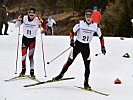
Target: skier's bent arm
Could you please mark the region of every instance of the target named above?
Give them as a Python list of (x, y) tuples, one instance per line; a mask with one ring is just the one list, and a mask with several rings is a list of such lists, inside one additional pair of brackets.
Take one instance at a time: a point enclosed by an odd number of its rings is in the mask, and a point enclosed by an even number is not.
[(19, 16), (18, 17), (18, 18), (15, 24), (15, 27), (19, 27), (23, 22), (23, 16), (21, 15)]
[(79, 28), (79, 24), (80, 23), (76, 24), (73, 28), (70, 33), (70, 39), (74, 39), (74, 34), (78, 31), (80, 27)]
[(79, 24), (76, 24), (70, 32), (70, 45), (71, 47), (75, 47), (74, 36), (74, 35), (79, 29)]
[(99, 27), (98, 26), (97, 33), (98, 35), (100, 40), (101, 46), (101, 52), (105, 55), (106, 54), (105, 43), (104, 45), (104, 40), (103, 36)]
[(99, 27), (97, 27), (97, 34), (100, 40), (101, 46), (102, 47), (104, 47), (104, 40), (103, 36)]
[(99, 37), (101, 45), (101, 47), (105, 47), (104, 44), (104, 39), (102, 34), (101, 37)]
[(16, 21), (15, 26), (16, 27), (18, 27), (22, 24), (21, 21)]

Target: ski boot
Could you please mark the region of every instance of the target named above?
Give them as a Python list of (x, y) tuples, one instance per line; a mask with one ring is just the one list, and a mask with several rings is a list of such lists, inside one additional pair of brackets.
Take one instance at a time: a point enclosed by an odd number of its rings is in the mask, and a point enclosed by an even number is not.
[(22, 70), (20, 74), (19, 73), (19, 77), (24, 77), (26, 72), (26, 68), (22, 68)]
[(32, 69), (31, 68), (30, 73), (31, 78), (35, 79), (34, 70), (35, 69)]
[(91, 90), (91, 86), (89, 86), (88, 81), (84, 81), (84, 88), (90, 90)]
[(57, 81), (61, 79), (62, 79), (63, 75), (64, 74), (59, 74), (59, 75), (55, 77), (51, 80), (56, 81)]
[(4, 35), (8, 35), (10, 34), (4, 33)]
[(0, 35), (4, 35), (1, 33), (0, 31)]

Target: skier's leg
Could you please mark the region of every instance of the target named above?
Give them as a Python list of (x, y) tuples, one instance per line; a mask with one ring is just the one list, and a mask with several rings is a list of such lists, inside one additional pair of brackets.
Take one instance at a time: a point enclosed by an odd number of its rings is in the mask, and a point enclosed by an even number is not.
[(86, 45), (85, 44), (84, 49), (83, 48), (81, 52), (84, 62), (85, 69), (84, 78), (85, 76), (84, 84), (84, 88), (91, 88), (88, 83), (89, 79), (90, 71), (90, 60), (91, 62), (90, 55), (90, 50), (89, 45), (90, 44)]
[(26, 46), (27, 44), (26, 40), (27, 42), (27, 40), (25, 36), (23, 36), (22, 39), (22, 51), (21, 49), (22, 55), (22, 70), (20, 74), (20, 76), (21, 76), (25, 75), (26, 71), (26, 59), (28, 46)]
[(64, 65), (62, 70), (60, 74), (63, 75), (64, 75), (64, 73), (68, 70), (69, 66), (73, 63), (74, 59), (72, 59), (69, 57), (67, 61)]
[(88, 83), (90, 72), (90, 60), (84, 60), (85, 70), (85, 75), (84, 73), (85, 78), (84, 83), (84, 88), (91, 88)]
[(33, 41), (29, 46), (29, 54), (30, 66), (30, 74), (33, 78), (34, 76), (34, 57), (33, 59), (35, 48), (35, 41)]
[(58, 80), (62, 78), (65, 73), (68, 69), (69, 67), (73, 62), (76, 57), (80, 52), (80, 50), (78, 46), (75, 46), (71, 51), (70, 53), (67, 61), (64, 65), (62, 70), (58, 76), (52, 79), (54, 80)]
[(27, 51), (27, 47), (25, 45), (25, 48), (23, 44), (22, 49), (22, 70), (20, 74), (20, 76), (21, 76), (25, 75), (26, 71), (26, 61)]

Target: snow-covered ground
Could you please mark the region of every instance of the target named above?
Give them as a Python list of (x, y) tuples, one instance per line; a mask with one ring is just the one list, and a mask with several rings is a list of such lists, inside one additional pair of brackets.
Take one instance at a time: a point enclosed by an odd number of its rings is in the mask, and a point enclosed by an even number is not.
[[(16, 66), (17, 47), (18, 37), (18, 28), (14, 28), (14, 24), (10, 24), (8, 32), (11, 35), (5, 36), (0, 36), (0, 93), (0, 100), (133, 100), (133, 71), (133, 38), (125, 38), (121, 41), (119, 37), (105, 37), (105, 44), (107, 52), (105, 56), (101, 54), (97, 56), (94, 55), (100, 52), (100, 45), (98, 37), (94, 37), (90, 45), (91, 47), (91, 65), (90, 84), (93, 89), (106, 93), (110, 94), (109, 96), (105, 96), (94, 93), (88, 92), (77, 88), (74, 86), (83, 86), (84, 76), (84, 67), (81, 55), (79, 54), (64, 76), (65, 77), (77, 77), (73, 80), (65, 81), (47, 84), (43, 84), (38, 86), (27, 88), (22, 86), (36, 82), (28, 79), (19, 80), (10, 82), (3, 81), (12, 77), (16, 76), (15, 72)], [(68, 57), (70, 50), (66, 52), (58, 58), (49, 64), (45, 64), (47, 77), (44, 77), (44, 71), (41, 40), (41, 35), (38, 33), (37, 38), (36, 49), (34, 57), (35, 61), (35, 74), (37, 78), (41, 81), (46, 81), (59, 74), (61, 70), (63, 65), (66, 61)], [(45, 63), (50, 61), (57, 56), (62, 52), (68, 48), (69, 48), (69, 36), (47, 36), (43, 35), (43, 39), (45, 56)], [(19, 52), (18, 61), (17, 74), (19, 74), (21, 70), (21, 35), (19, 35)], [(122, 84), (114, 84), (114, 79), (119, 78), (122, 82)], [(27, 70), (26, 74), (29, 74), (29, 60), (27, 56)], [(123, 55), (127, 53), (130, 55), (130, 58), (124, 58)]]

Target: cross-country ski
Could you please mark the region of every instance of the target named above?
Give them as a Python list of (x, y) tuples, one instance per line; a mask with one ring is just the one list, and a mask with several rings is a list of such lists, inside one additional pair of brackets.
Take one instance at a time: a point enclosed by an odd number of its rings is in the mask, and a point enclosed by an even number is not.
[(33, 80), (37, 82), (41, 82), (39, 80), (34, 77), (34, 78), (29, 75), (26, 75), (22, 76), (16, 76), (12, 78), (11, 78), (3, 81), (7, 82), (19, 80), (26, 79), (27, 78)]
[(71, 78), (63, 78), (59, 80), (55, 81), (54, 80), (50, 80), (42, 82), (34, 83), (35, 84), (24, 85), (24, 87), (28, 87), (35, 86), (48, 83), (59, 82), (61, 81), (74, 79), (74, 77), (69, 77)]
[(101, 95), (108, 96), (110, 95), (102, 92), (100, 92), (99, 91), (92, 89), (86, 89), (82, 87), (74, 86), (80, 89), (94, 93), (100, 94)]

